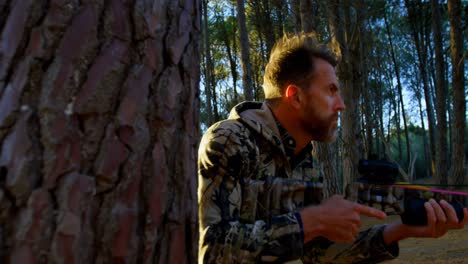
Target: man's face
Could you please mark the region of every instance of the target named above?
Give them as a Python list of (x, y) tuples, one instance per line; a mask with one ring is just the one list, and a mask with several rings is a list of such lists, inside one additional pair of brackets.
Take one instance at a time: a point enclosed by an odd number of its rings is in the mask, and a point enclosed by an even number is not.
[(299, 113), (299, 117), (300, 127), (309, 134), (311, 135), (313, 140), (327, 142), (331, 142), (335, 140), (337, 136), (337, 124), (340, 111), (346, 109), (340, 93), (340, 90), (334, 67), (323, 59), (316, 59), (316, 66), (314, 76), (309, 86), (304, 89), (300, 89), (301, 99)]

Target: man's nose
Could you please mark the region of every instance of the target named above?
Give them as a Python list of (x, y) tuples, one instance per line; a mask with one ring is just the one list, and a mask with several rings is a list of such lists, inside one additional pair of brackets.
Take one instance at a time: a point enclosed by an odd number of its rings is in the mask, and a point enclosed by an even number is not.
[(339, 95), (336, 101), (335, 110), (338, 111), (344, 111), (346, 108), (346, 106), (341, 96), (342, 95)]

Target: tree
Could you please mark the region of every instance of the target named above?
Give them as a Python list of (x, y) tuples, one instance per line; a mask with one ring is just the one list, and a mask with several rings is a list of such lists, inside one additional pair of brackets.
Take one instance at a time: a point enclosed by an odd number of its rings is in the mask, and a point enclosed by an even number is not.
[(215, 120), (218, 121), (217, 113), (216, 100), (213, 108), (213, 99), (212, 92), (214, 91), (213, 87), (214, 81), (213, 82), (214, 74), (214, 69), (212, 61), (211, 49), (210, 40), (210, 36), (208, 28), (209, 19), (208, 18), (208, 0), (202, 0), (203, 12), (203, 17), (202, 21), (203, 27), (203, 32), (204, 68), (204, 74), (205, 80), (204, 84), (205, 100), (205, 111), (207, 114), (207, 125), (209, 126), (215, 122)]
[(157, 1), (157, 5), (147, 1), (38, 1), (27, 0), (23, 1), (8, 1), (1, 16), (6, 18), (1, 30), (0, 53), (0, 263), (111, 263), (194, 263), (197, 255), (196, 148), (198, 137), (198, 102), (197, 95), (199, 78), (198, 57), (200, 22), (200, 1), (187, 1), (182, 4), (175, 1)]
[(464, 49), (463, 40), (463, 33), (461, 25), (461, 21), (462, 5), (460, 0), (448, 0), (448, 9), (450, 25), (450, 45), (452, 65), (452, 79), (454, 120), (452, 148), (452, 160), (451, 179), (456, 184), (463, 184), (464, 182), (468, 182), (468, 179), (464, 179), (464, 169), (465, 155), (464, 150), (465, 140), (466, 110), (464, 66), (464, 58), (463, 53)]
[[(341, 193), (341, 188), (339, 188), (339, 184), (337, 174), (336, 165), (333, 158), (332, 149), (333, 148), (337, 147), (337, 144), (333, 144), (333, 146), (328, 143), (324, 143), (316, 141), (312, 142), (313, 149), (312, 154), (314, 158), (318, 161), (316, 165), (320, 167), (319, 169), (323, 174), (325, 178), (325, 184), (324, 197), (329, 197), (337, 193)], [(316, 24), (314, 20), (316, 16), (313, 11), (314, 4), (312, 0), (300, 0), (300, 20), (299, 24), (302, 25), (302, 32), (314, 32)]]
[[(390, 30), (386, 13), (384, 13), (385, 23), (387, 31), (388, 39), (389, 39), (390, 53), (392, 60), (397, 83), (398, 99), (399, 105), (401, 108), (401, 115), (403, 119), (405, 137), (406, 139), (406, 151), (407, 155), (406, 160), (406, 164), (408, 165), (410, 164), (409, 159), (410, 161), (411, 150), (408, 132), (407, 123), (407, 119), (404, 105), (403, 100), (403, 96), (401, 80), (400, 75), (400, 69), (395, 54), (394, 47)], [(396, 126), (399, 128), (399, 125)], [(401, 150), (400, 153), (401, 156)]]
[(252, 71), (251, 67), (249, 54), (250, 52), (250, 48), (249, 41), (247, 35), (247, 29), (246, 24), (245, 13), (244, 0), (237, 0), (237, 11), (239, 32), (240, 44), (241, 55), (242, 79), (242, 83), (245, 99), (249, 101), (253, 99), (252, 87), (253, 87), (252, 75)]
[[(425, 24), (426, 19), (425, 15), (428, 9), (427, 5), (423, 5), (420, 0), (414, 1), (405, 0), (405, 5), (407, 9), (408, 16), (408, 20), (411, 30), (411, 34), (415, 44), (418, 61), (418, 68), (420, 72), (420, 76), (422, 83), (424, 93), (425, 103), (427, 110), (429, 137), (429, 143), (430, 153), (429, 158), (431, 166), (429, 166), (430, 176), (434, 174), (433, 168), (435, 164), (435, 130), (436, 132), (435, 124), (435, 120), (433, 107), (429, 85), (427, 63), (427, 46), (423, 43), (425, 38), (424, 34), (427, 30)], [(421, 121), (423, 121), (422, 114), (421, 115)]]
[[(357, 168), (359, 157), (359, 148), (360, 140), (358, 111), (359, 91), (358, 89), (361, 78), (361, 74), (358, 63), (359, 63), (359, 37), (352, 38), (352, 32), (359, 31), (358, 26), (362, 23), (351, 19), (351, 5), (349, 1), (343, 1), (335, 0), (328, 2), (328, 12), (330, 20), (330, 29), (332, 36), (332, 41), (337, 48), (337, 52), (341, 55), (341, 60), (337, 68), (337, 73), (340, 80), (343, 99), (346, 104), (346, 110), (341, 114), (342, 128), (342, 151), (343, 155), (342, 159), (343, 165), (343, 188), (356, 179), (358, 175)], [(352, 10), (357, 12), (359, 10)]]
[(445, 84), (444, 71), (444, 64), (442, 38), (440, 15), (438, 0), (431, 0), (433, 19), (434, 42), (435, 46), (436, 72), (435, 76), (436, 82), (436, 107), (437, 125), (436, 148), (436, 162), (435, 179), (437, 183), (443, 184), (447, 184), (448, 180), (448, 175), (446, 174), (448, 170), (447, 161), (447, 122), (446, 113), (447, 89)]

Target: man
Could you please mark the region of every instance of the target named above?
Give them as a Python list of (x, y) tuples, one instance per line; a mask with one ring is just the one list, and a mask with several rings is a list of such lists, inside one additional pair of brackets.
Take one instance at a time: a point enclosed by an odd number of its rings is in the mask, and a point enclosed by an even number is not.
[[(431, 201), (425, 204), (429, 225), (422, 227), (410, 227), (398, 222), (387, 225), (378, 225), (359, 233), (361, 214), (383, 220), (386, 216), (382, 211), (346, 200), (341, 196), (336, 195), (326, 200), (322, 196), (322, 177), (314, 167), (311, 155), (311, 140), (330, 142), (336, 140), (338, 113), (345, 109), (335, 71), (336, 60), (332, 52), (317, 43), (313, 36), (305, 34), (282, 39), (275, 45), (265, 70), (264, 81), (265, 103), (247, 102), (237, 105), (231, 112), (229, 118), (212, 126), (203, 137), (199, 151), (199, 192), (200, 244), (199, 263), (233, 263), (282, 262), (299, 259), (306, 263), (374, 263), (394, 258), (398, 255), (398, 241), (410, 236), (421, 237), (439, 237), (454, 228), (463, 228), (464, 223), (459, 223), (454, 210), (448, 203)], [(464, 209), (465, 219), (468, 219), (468, 209)]]

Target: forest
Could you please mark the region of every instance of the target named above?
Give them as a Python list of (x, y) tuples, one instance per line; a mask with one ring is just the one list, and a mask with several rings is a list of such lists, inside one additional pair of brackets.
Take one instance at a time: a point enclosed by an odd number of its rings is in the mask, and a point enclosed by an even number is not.
[(453, 1), (422, 0), (376, 1), (357, 0), (353, 1), (287, 0), (257, 1), (204, 1), (203, 5), (202, 29), (203, 35), (203, 56), (201, 62), (201, 107), (200, 126), (202, 131), (212, 124), (226, 117), (233, 106), (244, 100), (262, 100), (263, 71), (274, 42), (284, 35), (302, 32), (316, 32), (322, 42), (329, 44), (342, 57), (337, 70), (347, 110), (341, 114), (340, 136), (338, 142), (329, 146), (316, 143), (315, 154), (330, 175), (338, 175), (342, 184), (357, 177), (355, 165), (360, 158), (386, 159), (398, 163), (406, 174), (404, 180), (414, 180), (433, 177), (433, 183), (448, 183), (459, 184), (468, 182), (467, 159), (468, 147), (467, 143), (466, 106), (467, 90), (465, 84), (466, 68), (467, 20), (467, 2), (457, 4)]

